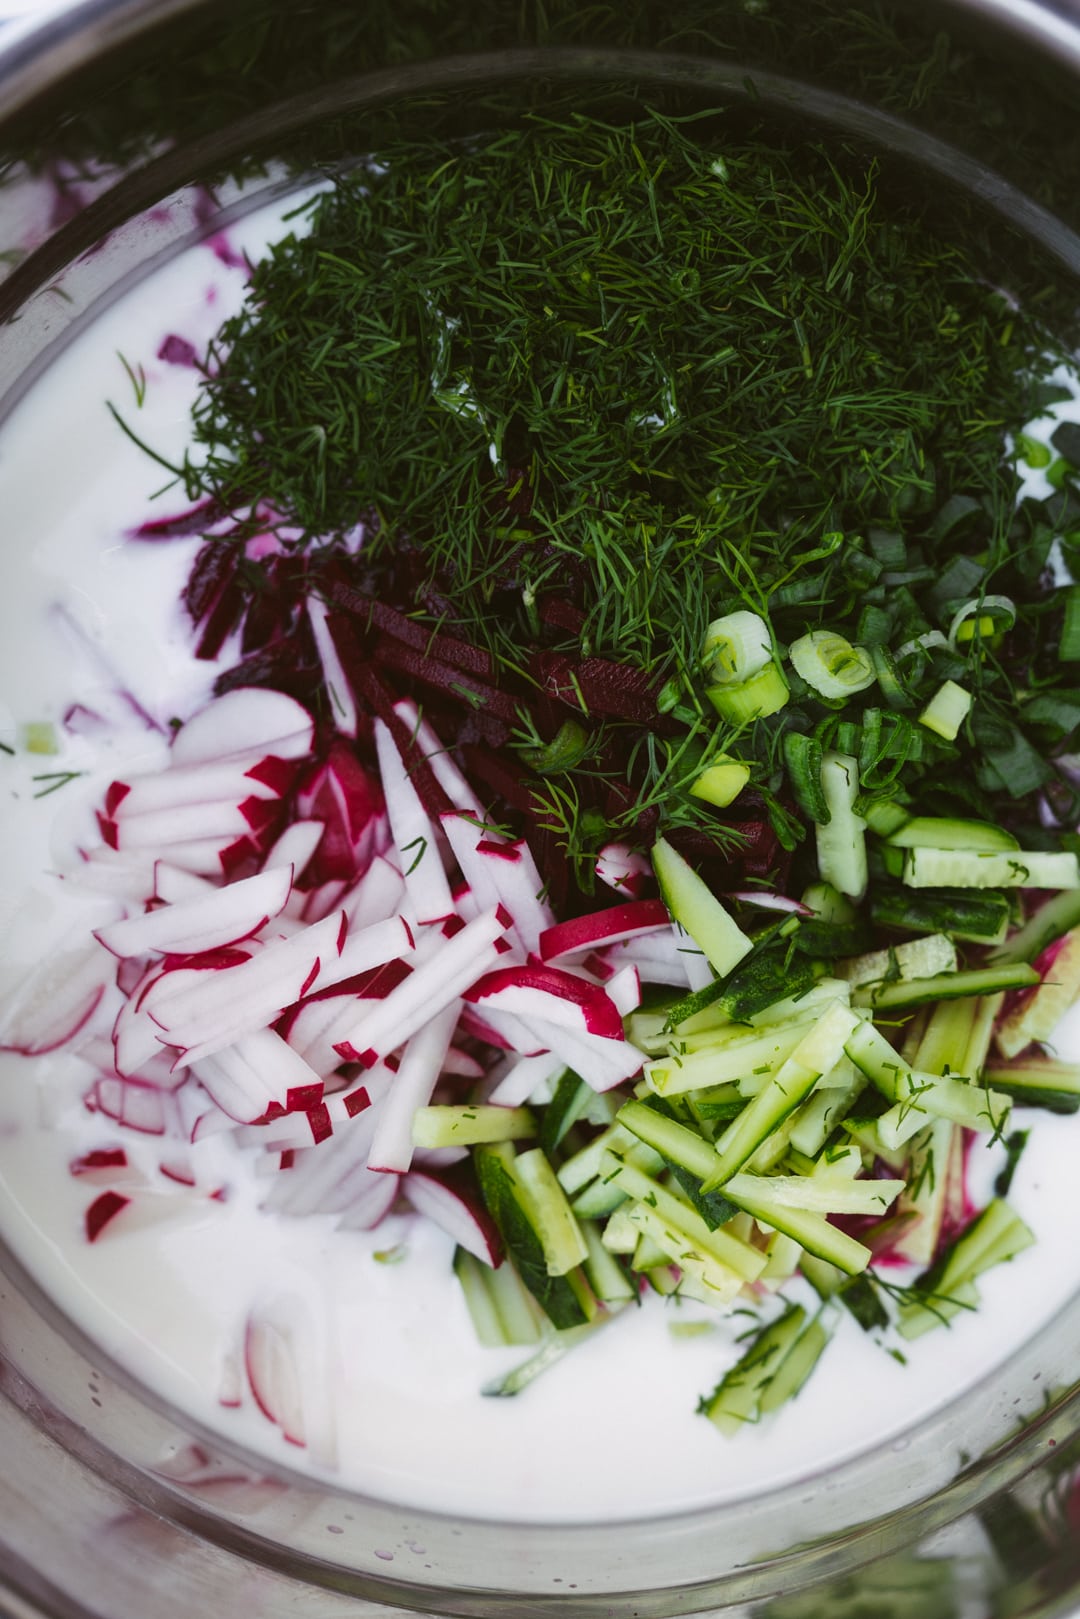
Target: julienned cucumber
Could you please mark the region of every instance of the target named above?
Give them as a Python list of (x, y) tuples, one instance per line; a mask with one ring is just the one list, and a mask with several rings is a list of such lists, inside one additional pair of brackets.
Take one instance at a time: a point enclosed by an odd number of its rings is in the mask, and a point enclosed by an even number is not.
[(840, 892), (854, 899), (861, 898), (867, 887), (866, 824), (854, 809), (858, 793), (858, 763), (854, 757), (830, 751), (823, 758), (821, 769), (821, 789), (831, 817), (826, 824), (816, 824), (815, 832), (818, 862), (821, 878)]
[(718, 976), (726, 976), (752, 948), (751, 940), (745, 935), (706, 884), (666, 839), (658, 838), (653, 846), (652, 859), (661, 894), (674, 919), (698, 946)]
[(834, 1067), (843, 1054), (845, 1042), (859, 1019), (843, 1002), (835, 1001), (795, 1047), (789, 1056), (721, 1136), (716, 1145), (716, 1163), (704, 1182), (704, 1190), (714, 1190), (745, 1164), (771, 1133), (808, 1095), (820, 1079)]
[(1080, 865), (1075, 854), (1064, 851), (1052, 852), (1018, 849), (995, 852), (923, 846), (905, 851), (902, 882), (912, 888), (1009, 888), (1080, 889)]
[(990, 995), (1006, 990), (1032, 987), (1040, 981), (1038, 972), (1024, 962), (999, 966), (938, 974), (930, 978), (904, 980), (863, 986), (855, 990), (852, 998), (854, 1004), (882, 1010), (929, 1004), (962, 997)]
[(1034, 1242), (1033, 1234), (1004, 1201), (996, 1199), (970, 1224), (940, 1261), (914, 1283), (911, 1300), (901, 1311), (898, 1325), (902, 1334), (910, 1339), (946, 1322), (965, 1308), (973, 1308), (978, 1304), (977, 1278), (992, 1267), (1010, 1260)]
[(1019, 849), (1018, 841), (1012, 834), (990, 822), (955, 818), (915, 816), (909, 819), (887, 835), (886, 840), (891, 845), (904, 848), (931, 848), (939, 850), (998, 852)]
[(726, 1435), (733, 1436), (748, 1422), (755, 1422), (798, 1392), (809, 1376), (828, 1340), (828, 1335), (819, 1317), (806, 1326), (806, 1310), (797, 1305), (789, 1308), (777, 1321), (762, 1329), (737, 1363), (725, 1376), (711, 1395), (701, 1401), (699, 1410)]

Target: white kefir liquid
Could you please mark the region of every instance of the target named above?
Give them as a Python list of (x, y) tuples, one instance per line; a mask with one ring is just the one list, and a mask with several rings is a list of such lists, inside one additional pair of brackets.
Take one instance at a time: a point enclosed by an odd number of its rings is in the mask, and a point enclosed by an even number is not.
[[(514, 1399), (482, 1398), (481, 1387), (531, 1352), (479, 1348), (451, 1267), (452, 1241), (421, 1219), (392, 1214), (373, 1232), (336, 1231), (334, 1217), (289, 1219), (259, 1212), (267, 1183), (252, 1176), (253, 1157), (220, 1137), (198, 1150), (199, 1188), (176, 1187), (159, 1175), (160, 1146), (82, 1106), (94, 1070), (67, 1049), (40, 1058), (0, 1055), (0, 1236), (67, 1317), (143, 1385), (207, 1427), (271, 1459), (394, 1502), (504, 1520), (614, 1520), (692, 1508), (766, 1489), (890, 1440), (997, 1365), (1043, 1324), (1080, 1281), (1072, 1211), (1080, 1122), (1016, 1110), (1015, 1122), (1033, 1129), (1009, 1199), (1036, 1233), (1037, 1246), (981, 1279), (982, 1308), (904, 1348), (904, 1365), (841, 1311), (836, 1336), (802, 1394), (767, 1423), (727, 1440), (694, 1409), (736, 1357), (750, 1319), (651, 1297), (607, 1324)], [(0, 755), (0, 994), (45, 952), (68, 949), (109, 914), (109, 903), (57, 876), (77, 866), (76, 849), (98, 842), (92, 811), (115, 775), (162, 765), (170, 721), (198, 707), (233, 648), (216, 664), (198, 663), (180, 597), (199, 539), (144, 543), (128, 537), (140, 522), (184, 508), (182, 488), (157, 495), (167, 475), (123, 434), (105, 406), (107, 398), (166, 460), (183, 457), (197, 374), (154, 358), (167, 333), (180, 333), (200, 350), (242, 297), (245, 275), (202, 246), (154, 274), (97, 320), (53, 364), (0, 431), (5, 542), (0, 614), (0, 740), (17, 751)], [(262, 1413), (241, 1378), (238, 1408), (223, 1406), (251, 1310), (301, 1323), (308, 1445), (299, 1449)], [(88, 1244), (83, 1218), (100, 1187), (68, 1173), (73, 1158), (121, 1144), (141, 1185), (115, 1229)], [(267, 211), (236, 228), (232, 244), (254, 256), (282, 227)], [(973, 1192), (985, 1198), (1003, 1154), (974, 1147)], [(73, 703), (109, 717), (107, 727), (72, 735), (62, 723)], [(24, 726), (53, 723), (60, 752), (27, 753)], [(36, 776), (81, 773), (45, 797)], [(120, 356), (147, 381), (140, 407)], [(1080, 1053), (1080, 1017), (1059, 1044)], [(692, 1321), (706, 1324), (696, 1336), (671, 1331)]]

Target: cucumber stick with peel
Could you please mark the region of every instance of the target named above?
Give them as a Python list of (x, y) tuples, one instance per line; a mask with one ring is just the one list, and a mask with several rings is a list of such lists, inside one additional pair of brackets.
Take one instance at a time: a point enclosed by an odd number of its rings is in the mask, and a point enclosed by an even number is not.
[(752, 943), (699, 875), (667, 840), (659, 837), (653, 846), (652, 860), (661, 894), (674, 920), (690, 937), (703, 953), (716, 974), (722, 977), (728, 974), (752, 948)]

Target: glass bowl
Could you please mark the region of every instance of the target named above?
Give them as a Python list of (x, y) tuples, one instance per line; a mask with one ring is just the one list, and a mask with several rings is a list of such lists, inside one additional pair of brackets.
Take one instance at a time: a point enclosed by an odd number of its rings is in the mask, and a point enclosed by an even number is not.
[[(559, 94), (620, 102), (638, 95), (726, 107), (732, 120), (842, 138), (880, 154), (898, 185), (918, 189), (944, 220), (962, 197), (984, 250), (1019, 283), (1032, 265), (1054, 279), (1066, 321), (1080, 285), (1080, 15), (1040, 5), (859, 6), (765, 0), (507, 6), (496, 0), (375, 0), (370, 4), (90, 0), (0, 32), (0, 144), (11, 159), (0, 197), (0, 248), (11, 248), (0, 298), (0, 416), (13, 408), (58, 351), (126, 289), (194, 242), (374, 145), (386, 118), (472, 129)], [(79, 1333), (0, 1244), (0, 1613), (178, 1619), (200, 1609), (306, 1619), (408, 1610), (434, 1615), (767, 1615), (771, 1619), (1066, 1614), (1080, 1591), (1080, 1300), (1067, 1301), (1042, 1332), (998, 1370), (891, 1445), (716, 1510), (612, 1524), (528, 1525), (453, 1519), (335, 1491), (225, 1443), (141, 1388)]]

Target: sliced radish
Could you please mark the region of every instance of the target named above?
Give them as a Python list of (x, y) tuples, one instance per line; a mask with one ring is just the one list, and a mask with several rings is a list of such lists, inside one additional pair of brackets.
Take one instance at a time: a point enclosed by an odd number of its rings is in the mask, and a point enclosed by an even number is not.
[(169, 1117), (167, 1106), (168, 1093), (155, 1087), (116, 1077), (103, 1076), (95, 1082), (86, 1098), (86, 1105), (92, 1111), (100, 1111), (106, 1116), (131, 1129), (141, 1133), (160, 1136), (165, 1134)]
[(365, 927), (402, 911), (405, 894), (405, 882), (400, 872), (384, 856), (380, 855), (373, 859), (365, 872), (341, 898), (341, 907), (348, 917), (350, 927)]
[(387, 845), (389, 834), (380, 782), (362, 766), (352, 745), (339, 738), (332, 745), (324, 761), (313, 767), (296, 791), (296, 810), (300, 816), (322, 822), (325, 829), (308, 871), (309, 887), (335, 879), (351, 883)]
[(108, 955), (95, 944), (80, 950), (65, 952), (48, 958), (28, 974), (9, 997), (0, 1017), (0, 1050), (12, 1050), (24, 1055), (39, 1055), (55, 1050), (71, 1041), (90, 1021), (102, 1000), (113, 974)]
[(539, 955), (543, 961), (554, 963), (561, 959), (664, 930), (670, 930), (670, 917), (664, 902), (658, 898), (632, 901), (557, 924), (545, 930), (539, 940)]
[(432, 1173), (415, 1169), (404, 1177), (402, 1191), (415, 1210), (430, 1219), (453, 1238), (455, 1242), (486, 1264), (496, 1268), (502, 1260), (502, 1246), (497, 1229), (477, 1195), (471, 1177)]
[(505, 915), (495, 910), (484, 913), (444, 942), (436, 958), (422, 961), (412, 974), (358, 1020), (337, 1048), (345, 1060), (361, 1060), (368, 1064), (398, 1048), (438, 1012), (460, 996), (499, 958), (494, 944), (505, 935)]
[(409, 1168), (413, 1157), (412, 1121), (415, 1110), (429, 1102), (443, 1068), (458, 1019), (461, 1002), (454, 999), (414, 1034), (404, 1047), (399, 1069), (383, 1103), (367, 1161), (372, 1170), (406, 1172)]
[(631, 964), (620, 969), (605, 982), (605, 991), (615, 1006), (621, 1017), (625, 1017), (640, 1007), (642, 998), (641, 978), (637, 967)]
[(617, 1042), (623, 1038), (622, 1021), (606, 990), (565, 969), (532, 962), (498, 969), (474, 983), (464, 997), (471, 1003), (556, 1022), (575, 1031), (601, 1036)]
[(86, 1210), (85, 1219), (85, 1233), (88, 1242), (92, 1243), (97, 1240), (105, 1229), (130, 1203), (131, 1199), (113, 1190), (109, 1190), (101, 1193)]
[(173, 904), (97, 929), (94, 936), (110, 951), (120, 957), (147, 955), (151, 953), (200, 954), (233, 944), (257, 932), (283, 909), (292, 887), (292, 866), (268, 871), (183, 902)]
[(631, 898), (639, 898), (646, 890), (653, 878), (652, 865), (647, 855), (622, 843), (612, 842), (604, 846), (598, 854), (595, 869), (596, 877), (607, 886)]
[(316, 648), (322, 667), (324, 685), (329, 697), (331, 714), (337, 731), (355, 738), (358, 728), (358, 714), (352, 691), (333, 640), (326, 623), (328, 610), (325, 604), (315, 596), (309, 594), (306, 599), (307, 614)]
[(482, 806), (462, 773), (430, 724), (421, 718), (416, 704), (410, 699), (404, 699), (394, 704), (395, 711), (416, 738), (420, 751), (429, 764), (437, 782), (455, 807), (479, 820), (484, 820)]
[(256, 753), (293, 761), (310, 754), (314, 732), (313, 720), (301, 704), (281, 692), (265, 687), (240, 687), (214, 700), (187, 720), (174, 739), (172, 757), (174, 765), (193, 765), (216, 761), (250, 757)]
[(69, 1165), (69, 1173), (74, 1177), (94, 1176), (99, 1178), (103, 1173), (108, 1176), (129, 1166), (127, 1155), (123, 1147), (97, 1149), (86, 1153), (72, 1160)]
[(486, 1099), (491, 1103), (509, 1107), (520, 1106), (527, 1102), (539, 1086), (545, 1085), (557, 1078), (567, 1066), (560, 1056), (550, 1051), (545, 1051), (532, 1055), (518, 1057), (502, 1074)]
[(374, 727), (375, 742), (393, 841), (400, 859), (406, 887), (418, 920), (422, 923), (435, 922), (454, 913), (454, 906), (440, 852), (435, 828), (409, 778), (397, 745), (385, 724), (376, 719)]
[(320, 820), (293, 820), (279, 836), (266, 854), (263, 864), (263, 871), (269, 871), (290, 866), (293, 870), (294, 882), (299, 881), (316, 851), (323, 836), (324, 824)]
[(275, 1308), (265, 1308), (249, 1316), (244, 1339), (244, 1362), (248, 1383), (257, 1406), (266, 1418), (280, 1428), (288, 1442), (299, 1447), (307, 1444), (304, 1404), (304, 1386), (298, 1359), (296, 1336), (297, 1312)]
[(263, 1117), (272, 1104), (287, 1110), (290, 1093), (308, 1090), (315, 1096), (322, 1096), (322, 1078), (273, 1030), (264, 1028), (249, 1034), (229, 1047), (201, 1058), (192, 1064), (192, 1072), (222, 1111), (237, 1122), (248, 1123)]
[(113, 781), (105, 792), (104, 813), (108, 819), (126, 820), (152, 813), (160, 813), (230, 801), (238, 803), (250, 797), (271, 801), (280, 798), (289, 785), (294, 767), (289, 765), (287, 777), (261, 767), (267, 762), (250, 757), (225, 762), (213, 761), (184, 767), (176, 764), (174, 755), (169, 767), (151, 774)]
[(164, 904), (181, 904), (217, 891), (218, 885), (206, 877), (159, 859), (154, 862), (154, 898)]

